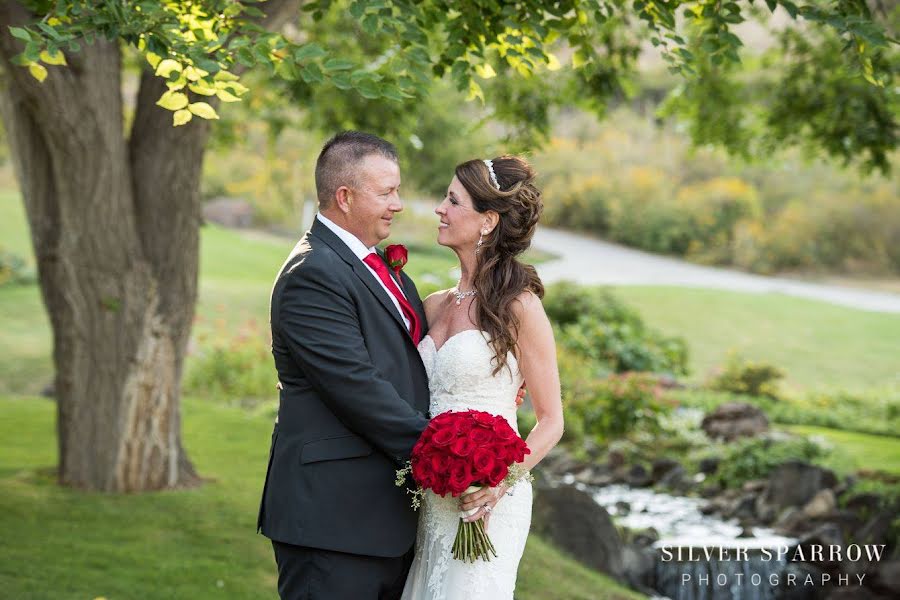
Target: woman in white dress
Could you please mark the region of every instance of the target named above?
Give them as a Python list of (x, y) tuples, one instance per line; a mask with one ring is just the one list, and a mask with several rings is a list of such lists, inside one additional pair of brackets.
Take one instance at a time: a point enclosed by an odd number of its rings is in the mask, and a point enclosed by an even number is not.
[[(516, 431), (516, 394), (523, 380), (527, 382), (537, 424), (525, 438), (531, 451), (522, 464), (530, 470), (558, 443), (564, 429), (553, 331), (542, 306), (543, 286), (534, 268), (515, 259), (529, 247), (542, 209), (541, 193), (534, 185), (534, 171), (521, 157), (505, 156), (489, 160), (471, 160), (458, 166), (444, 199), (435, 211), (440, 218), (437, 241), (457, 253), (461, 276), (456, 288), (435, 293), (424, 300), (429, 331), (418, 346), (429, 377), (432, 417), (447, 411), (475, 409), (503, 416)], [(531, 521), (532, 488), (524, 479), (509, 489), (503, 484), (457, 498), (427, 492), (420, 516), (415, 557), (403, 593), (402, 600), (511, 600)], [(460, 511), (479, 509), (466, 520), (483, 519), (498, 556), (472, 563), (453, 559), (451, 549), (456, 534)]]

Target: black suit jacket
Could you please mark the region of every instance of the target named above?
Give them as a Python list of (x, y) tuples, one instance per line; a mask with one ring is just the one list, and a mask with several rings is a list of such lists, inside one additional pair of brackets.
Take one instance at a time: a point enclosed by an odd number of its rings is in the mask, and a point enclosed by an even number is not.
[[(426, 424), (429, 399), (427, 376), (417, 350), (397, 309), (374, 275), (335, 234), (317, 219), (286, 260), (273, 288), (270, 312), (273, 354), (282, 391), (258, 519), (258, 530), (270, 539), (291, 544), (364, 555), (391, 557), (403, 555), (414, 543), (417, 519), (405, 489), (394, 486), (395, 470), (405, 462)], [(412, 280), (401, 273), (404, 292), (425, 325), (424, 309)]]

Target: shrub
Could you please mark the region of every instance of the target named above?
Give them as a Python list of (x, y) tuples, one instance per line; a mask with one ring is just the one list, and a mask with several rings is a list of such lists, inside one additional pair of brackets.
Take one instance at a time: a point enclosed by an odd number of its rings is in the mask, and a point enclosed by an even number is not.
[(766, 396), (774, 399), (778, 397), (778, 381), (784, 377), (784, 372), (776, 366), (762, 362), (744, 360), (738, 355), (732, 351), (729, 355), (724, 369), (712, 378), (709, 384), (711, 389), (755, 396)]
[(0, 285), (9, 284), (20, 284), (33, 283), (36, 279), (35, 272), (28, 265), (25, 259), (0, 247)]
[(272, 360), (269, 334), (265, 332), (253, 321), (248, 321), (235, 333), (226, 330), (221, 323), (213, 332), (202, 332), (197, 336), (198, 350), (188, 357), (184, 388), (186, 393), (223, 402), (271, 399), (277, 397), (277, 377)]
[(656, 376), (649, 373), (626, 373), (610, 375), (607, 379), (597, 381), (593, 387), (591, 396), (574, 405), (573, 409), (578, 412), (584, 424), (585, 433), (601, 440), (624, 437), (637, 430), (647, 433), (659, 433), (661, 429), (660, 417), (669, 413), (674, 404), (663, 393)]
[(800, 460), (810, 462), (821, 459), (827, 453), (818, 444), (804, 437), (800, 437), (783, 440), (777, 440), (767, 437), (759, 437), (740, 440), (727, 446), (722, 453), (720, 465), (714, 477), (719, 483), (728, 488), (737, 488), (748, 480), (766, 478), (776, 467), (789, 460)]
[(687, 364), (688, 356), (686, 344), (681, 338), (666, 337), (646, 327), (639, 314), (602, 288), (586, 288), (566, 283), (549, 286), (543, 303), (549, 318), (556, 326), (558, 343), (571, 352), (601, 363), (610, 371), (618, 372), (635, 371), (649, 371), (676, 374), (688, 374)]

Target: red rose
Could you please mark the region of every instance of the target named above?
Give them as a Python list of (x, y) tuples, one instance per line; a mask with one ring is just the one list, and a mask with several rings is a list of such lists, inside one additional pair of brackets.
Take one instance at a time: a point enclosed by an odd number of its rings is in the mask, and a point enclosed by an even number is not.
[(453, 426), (456, 433), (463, 436), (473, 430), (474, 424), (472, 420), (468, 418), (458, 418), (453, 421)]
[(502, 440), (510, 440), (516, 437), (516, 433), (510, 426), (506, 420), (502, 418), (496, 421), (495, 421), (492, 428), (495, 435)]
[(495, 456), (490, 450), (483, 448), (478, 448), (473, 452), (472, 464), (474, 471), (483, 477), (487, 478), (492, 471), (496, 462)]
[(483, 428), (478, 427), (471, 430), (468, 434), (468, 436), (477, 446), (482, 447), (488, 446), (494, 438), (494, 437), (491, 431)]
[(452, 442), (450, 449), (453, 454), (460, 457), (465, 457), (470, 455), (477, 445), (468, 437), (459, 437)]
[(496, 418), (495, 416), (483, 411), (471, 411), (472, 419), (480, 425), (488, 426), (492, 426)]
[(431, 439), (431, 443), (437, 446), (446, 446), (453, 442), (456, 436), (455, 432), (449, 428), (442, 428), (435, 432)]
[(449, 489), (454, 496), (458, 495), (465, 491), (473, 481), (473, 475), (467, 462), (460, 461), (456, 461), (451, 466), (449, 478)]
[(429, 464), (431, 472), (437, 475), (446, 475), (449, 469), (450, 463), (450, 458), (446, 455), (437, 453), (430, 456)]
[(508, 468), (507, 464), (498, 461), (495, 464), (487, 478), (490, 486), (493, 487), (498, 486), (508, 473)]
[(390, 245), (385, 248), (385, 253), (386, 261), (395, 274), (399, 279), (399, 274), (401, 270), (408, 262), (408, 252), (406, 247), (400, 243), (395, 245)]

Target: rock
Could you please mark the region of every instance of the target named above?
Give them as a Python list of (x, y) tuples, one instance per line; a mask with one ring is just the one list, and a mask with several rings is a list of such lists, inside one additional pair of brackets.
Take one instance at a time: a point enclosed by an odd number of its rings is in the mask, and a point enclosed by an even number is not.
[(805, 519), (800, 509), (793, 507), (788, 507), (782, 511), (777, 517), (774, 524), (774, 529), (783, 535), (792, 536), (797, 532), (801, 524)]
[(831, 523), (825, 523), (800, 538), (797, 544), (797, 549), (802, 550), (804, 560), (808, 561), (812, 560), (814, 546), (825, 548), (823, 552), (824, 561), (815, 560), (816, 564), (827, 569), (839, 566), (839, 562), (829, 560), (829, 554), (827, 549), (830, 545), (834, 545), (843, 547), (844, 539), (839, 528), (835, 525)]
[(900, 597), (900, 560), (893, 560), (880, 563), (873, 579), (872, 586), (877, 590), (885, 592), (892, 595), (896, 598)]
[(670, 470), (658, 480), (658, 484), (677, 492), (683, 493), (692, 487), (692, 482), (686, 476), (686, 471), (681, 465), (677, 465), (676, 467)]
[(746, 519), (751, 519), (755, 518), (756, 495), (748, 494), (733, 502), (726, 513), (725, 516), (729, 518)]
[(611, 470), (616, 470), (625, 465), (626, 461), (624, 453), (620, 450), (612, 449), (614, 450), (610, 450), (607, 456), (607, 464)]
[(830, 515), (834, 512), (837, 506), (835, 495), (832, 490), (827, 488), (820, 491), (804, 506), (802, 510), (805, 516), (811, 519), (820, 519)]
[(853, 581), (851, 578), (851, 586), (829, 588), (823, 591), (824, 595), (824, 600), (879, 600), (879, 597), (867, 588), (852, 583)]
[(752, 437), (760, 434), (768, 430), (769, 424), (768, 419), (763, 411), (754, 405), (744, 402), (726, 402), (718, 406), (713, 412), (705, 415), (700, 426), (710, 439), (723, 439), (729, 442), (742, 437)]
[(623, 566), (623, 574), (626, 582), (635, 589), (652, 591), (654, 580), (656, 561), (656, 551), (651, 548), (645, 548), (629, 545), (623, 548), (622, 558)]
[(203, 220), (231, 228), (246, 228), (253, 226), (254, 212), (253, 206), (247, 201), (235, 198), (218, 197), (203, 204), (202, 209)]
[(539, 488), (533, 507), (533, 530), (584, 564), (619, 579), (623, 577), (622, 541), (616, 528), (607, 511), (595, 502), (591, 495), (571, 486), (562, 486), (555, 488)]
[[(818, 589), (822, 586), (817, 586), (797, 585), (796, 582), (801, 582), (805, 580), (808, 575), (812, 576), (813, 581), (820, 581), (823, 571), (814, 565), (808, 563), (790, 562), (786, 566), (783, 572), (779, 575), (778, 584), (774, 591), (776, 600), (817, 600), (819, 594)], [(795, 585), (788, 585), (788, 575), (793, 573)]]
[(760, 495), (756, 497), (755, 512), (759, 521), (764, 524), (769, 525), (775, 521), (777, 514), (776, 508), (766, 501), (765, 495)]
[(620, 500), (615, 503), (616, 515), (628, 515), (631, 511), (631, 505), (628, 501)]
[(886, 544), (890, 544), (889, 535), (892, 522), (896, 519), (898, 513), (895, 508), (889, 507), (880, 511), (869, 519), (865, 524), (854, 533), (853, 537), (854, 543), (875, 545)]
[(709, 457), (701, 460), (699, 464), (699, 468), (700, 472), (707, 474), (714, 474), (718, 469), (721, 459), (717, 457)]
[(832, 471), (797, 460), (790, 460), (777, 467), (770, 475), (767, 489), (765, 494), (767, 502), (779, 510), (791, 506), (801, 507), (811, 500), (818, 492), (826, 488), (831, 488), (838, 482)]
[(626, 476), (626, 483), (633, 487), (646, 487), (652, 484), (652, 479), (645, 467), (639, 464), (635, 464), (629, 469)]
[(877, 494), (869, 492), (863, 492), (851, 496), (847, 499), (846, 504), (847, 509), (861, 514), (865, 518), (874, 514), (881, 508), (881, 497)]
[(680, 466), (679, 462), (673, 459), (667, 458), (658, 458), (653, 461), (651, 467), (651, 476), (653, 481), (657, 482), (670, 471)]
[(581, 483), (588, 485), (602, 487), (613, 483), (613, 477), (606, 465), (589, 466), (581, 470), (574, 475), (575, 480)]
[(721, 486), (715, 483), (711, 483), (703, 486), (700, 490), (700, 495), (705, 498), (711, 498), (717, 495), (721, 492)]
[(768, 484), (767, 480), (759, 479), (745, 481), (742, 487), (742, 491), (747, 492), (760, 492), (764, 490)]

